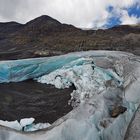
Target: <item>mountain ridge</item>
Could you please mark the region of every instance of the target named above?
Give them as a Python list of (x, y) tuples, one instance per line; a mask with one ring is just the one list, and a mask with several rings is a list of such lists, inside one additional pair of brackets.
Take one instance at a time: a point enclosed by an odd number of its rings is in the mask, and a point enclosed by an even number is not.
[(56, 20), (46, 15), (41, 16), (36, 18), (24, 24), (22, 24), (15, 22), (0, 23), (0, 60), (14, 59), (18, 59), (34, 57), (42, 57), (47, 56), (58, 55), (66, 53), (76, 51), (99, 50), (115, 50), (131, 52), (137, 55), (140, 55), (140, 48), (139, 50), (140, 42), (140, 25), (121, 25), (113, 27), (108, 29), (88, 30), (84, 30), (74, 27), (73, 25), (63, 24)]

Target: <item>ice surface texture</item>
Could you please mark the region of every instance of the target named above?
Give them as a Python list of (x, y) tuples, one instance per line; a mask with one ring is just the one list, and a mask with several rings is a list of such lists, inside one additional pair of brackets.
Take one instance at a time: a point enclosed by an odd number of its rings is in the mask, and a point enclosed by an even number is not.
[[(71, 97), (70, 103), (73, 105), (74, 109), (69, 113), (52, 124), (50, 128), (29, 134), (19, 132), (3, 127), (0, 128), (0, 139), (5, 140), (13, 140), (17, 139), (24, 140), (89, 140), (123, 140), (128, 126), (139, 104), (140, 100), (139, 89), (140, 91), (140, 58), (131, 54), (122, 52), (98, 51), (91, 51), (85, 52), (73, 53), (61, 56), (46, 58), (33, 59), (2, 62), (0, 62), (0, 82), (16, 82), (24, 80), (31, 78), (35, 78), (39, 82), (46, 84), (50, 84), (54, 85), (58, 88), (67, 88), (73, 83), (76, 89), (72, 92)], [(112, 117), (111, 113), (115, 108), (121, 106), (128, 109), (122, 113), (118, 113), (116, 117)]]

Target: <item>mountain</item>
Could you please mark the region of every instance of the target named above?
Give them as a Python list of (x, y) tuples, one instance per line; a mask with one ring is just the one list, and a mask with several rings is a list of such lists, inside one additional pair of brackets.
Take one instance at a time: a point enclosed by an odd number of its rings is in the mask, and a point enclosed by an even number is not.
[(58, 21), (57, 20), (45, 15), (43, 15), (24, 24), (20, 24), (15, 22), (0, 23), (0, 60), (15, 59), (27, 58), (32, 57), (39, 57), (57, 55), (75, 51), (98, 50), (98, 49), (109, 50), (115, 50), (126, 51), (131, 52), (137, 55), (140, 55), (140, 25), (133, 25), (135, 26), (125, 25), (116, 26), (109, 29), (89, 30), (85, 30), (79, 29), (71, 25), (63, 24)]

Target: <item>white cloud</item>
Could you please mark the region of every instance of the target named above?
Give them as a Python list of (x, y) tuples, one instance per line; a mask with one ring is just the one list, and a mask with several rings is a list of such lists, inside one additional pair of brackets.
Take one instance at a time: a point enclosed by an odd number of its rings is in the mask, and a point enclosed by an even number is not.
[(140, 17), (138, 17), (134, 15), (129, 16), (127, 11), (122, 11), (122, 15), (120, 19), (122, 25), (131, 24), (129, 25), (133, 24), (137, 24), (140, 23)]
[[(140, 1), (138, 0), (23, 0), (0, 0), (0, 21), (5, 21), (14, 20), (19, 22), (24, 23), (32, 19), (41, 15), (49, 15), (63, 23), (72, 24), (78, 27), (90, 28), (92, 27), (96, 28), (100, 28), (104, 26), (104, 25), (108, 23), (110, 17), (115, 15), (119, 17), (123, 25), (124, 24), (136, 23), (138, 22), (137, 17), (133, 16), (129, 16), (128, 14), (120, 14), (123, 12), (128, 10), (126, 9), (136, 4), (140, 6)], [(111, 6), (115, 9), (111, 12), (109, 12), (107, 8), (110, 6)]]

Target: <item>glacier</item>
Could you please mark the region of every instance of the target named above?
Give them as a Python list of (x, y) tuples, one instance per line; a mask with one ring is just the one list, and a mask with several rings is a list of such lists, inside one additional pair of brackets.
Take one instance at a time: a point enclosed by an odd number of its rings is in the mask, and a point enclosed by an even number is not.
[[(43, 84), (51, 84), (58, 88), (68, 88), (72, 85), (75, 85), (75, 89), (71, 94), (71, 99), (68, 103), (73, 106), (73, 110), (63, 117), (59, 119), (48, 127), (44, 129), (30, 133), (22, 132), (2, 126), (0, 126), (0, 140), (13, 140), (17, 139), (24, 140), (34, 140), (32, 139), (41, 140), (123, 140), (125, 136), (128, 127), (139, 105), (140, 101), (140, 97), (139, 93), (140, 87), (140, 57), (134, 55), (129, 53), (124, 52), (110, 51), (89, 51), (85, 52), (81, 52), (71, 53), (64, 55), (45, 58), (37, 58), (21, 60), (7, 61), (0, 61), (0, 83), (17, 82), (23, 81), (29, 79), (33, 79)], [(120, 113), (114, 118), (111, 113), (115, 108), (120, 106), (126, 108), (126, 110)]]

